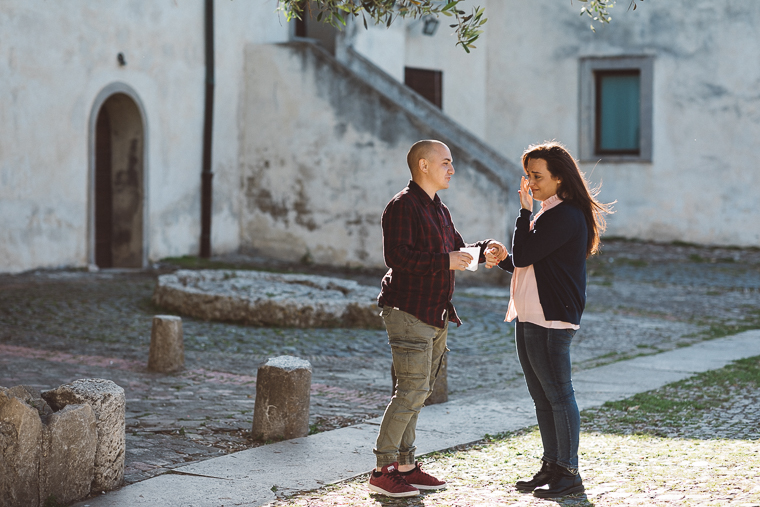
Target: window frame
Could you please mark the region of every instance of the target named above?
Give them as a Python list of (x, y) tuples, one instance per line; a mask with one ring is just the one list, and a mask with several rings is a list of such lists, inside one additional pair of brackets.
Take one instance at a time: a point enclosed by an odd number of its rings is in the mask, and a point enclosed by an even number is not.
[[(652, 162), (653, 110), (653, 77), (654, 57), (647, 55), (641, 56), (593, 57), (580, 58), (580, 158), (582, 162), (622, 163), (627, 162)], [(619, 73), (638, 72), (640, 81), (639, 153), (606, 153), (598, 151), (599, 133), (597, 102), (597, 75)]]
[[(404, 66), (404, 84), (424, 98), (434, 106), (443, 111), (443, 70)], [(413, 77), (420, 79), (426, 76), (430, 79), (423, 79), (429, 87), (430, 93), (426, 93), (425, 90), (421, 90), (417, 87), (413, 86)]]

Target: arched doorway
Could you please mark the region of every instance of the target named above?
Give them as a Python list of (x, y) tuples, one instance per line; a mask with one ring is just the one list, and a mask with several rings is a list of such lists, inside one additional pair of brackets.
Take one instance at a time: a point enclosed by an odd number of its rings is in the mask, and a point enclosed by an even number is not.
[(98, 108), (94, 128), (94, 194), (93, 198), (94, 262), (100, 268), (120, 267), (139, 268), (144, 265), (144, 206), (145, 198), (144, 149), (145, 139), (142, 114), (136, 102), (126, 93), (116, 92), (108, 95)]

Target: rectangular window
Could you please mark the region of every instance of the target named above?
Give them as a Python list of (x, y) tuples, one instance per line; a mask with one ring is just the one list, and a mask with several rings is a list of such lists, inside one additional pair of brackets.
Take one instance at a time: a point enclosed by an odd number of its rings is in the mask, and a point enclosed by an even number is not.
[(442, 108), (442, 71), (405, 67), (405, 84), (439, 108)]
[(596, 131), (595, 140), (596, 152), (600, 154), (618, 154), (639, 155), (640, 151), (640, 72), (636, 70), (625, 71), (600, 71), (595, 73), (596, 87)]
[(580, 123), (579, 128), (580, 140), (580, 160), (586, 162), (616, 163), (621, 162), (651, 162), (653, 149), (653, 82), (654, 56), (636, 56), (588, 57), (580, 59)]

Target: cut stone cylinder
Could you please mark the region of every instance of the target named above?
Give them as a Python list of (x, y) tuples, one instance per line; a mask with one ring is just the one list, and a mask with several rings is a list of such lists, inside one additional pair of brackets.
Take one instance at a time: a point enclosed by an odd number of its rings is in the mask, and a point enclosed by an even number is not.
[(27, 507), (39, 505), (39, 480), (38, 471), (42, 438), (42, 423), (38, 411), (14, 395), (7, 389), (0, 387), (0, 505), (11, 507)]
[(40, 496), (41, 504), (53, 496), (61, 506), (86, 497), (90, 492), (94, 477), (94, 465), (98, 442), (95, 415), (89, 404), (72, 404), (49, 416), (43, 428), (43, 444), (39, 470)]
[(307, 436), (309, 431), (309, 414), (310, 392), (312, 370), (309, 362), (292, 356), (280, 356), (269, 360), (257, 370), (256, 395), (252, 431), (253, 438), (260, 440), (280, 440)]
[(153, 316), (153, 318), (148, 366), (148, 370), (157, 372), (170, 373), (179, 371), (184, 368), (184, 347), (182, 325), (181, 318), (176, 316), (162, 315)]
[(98, 440), (94, 464), (94, 479), (92, 485), (93, 491), (114, 489), (123, 483), (125, 452), (125, 391), (112, 381), (103, 379), (84, 379), (65, 384), (54, 390), (42, 392), (42, 397), (56, 412), (71, 404), (89, 404), (95, 414)]
[[(431, 394), (425, 402), (426, 407), (427, 406), (440, 403), (444, 403), (448, 401), (447, 363), (447, 354), (444, 354), (442, 358), (442, 363)], [(393, 365), (391, 365), (391, 374), (392, 382), (391, 395), (395, 394), (397, 378), (395, 373), (395, 369)]]

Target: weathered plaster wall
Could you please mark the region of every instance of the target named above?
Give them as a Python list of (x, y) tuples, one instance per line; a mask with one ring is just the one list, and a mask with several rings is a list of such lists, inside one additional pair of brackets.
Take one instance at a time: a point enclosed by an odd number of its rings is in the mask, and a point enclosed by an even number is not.
[(760, 27), (760, 4), (754, 2), (728, 3), (693, 0), (641, 4), (636, 11), (626, 11), (624, 3), (615, 7), (612, 24), (590, 31), (586, 19), (578, 16), (578, 5), (548, 0), (528, 2), (489, 2), (486, 35), (488, 42), (488, 65), (486, 141), (514, 160), (528, 144), (548, 139), (562, 140), (577, 156), (579, 147), (579, 58), (589, 56), (654, 55), (653, 154), (652, 163), (583, 164), (595, 182), (603, 181), (602, 200), (617, 200), (617, 213), (610, 218), (608, 234), (660, 241), (677, 240), (707, 244), (760, 245), (757, 196), (760, 174), (757, 168), (757, 141), (760, 137)]
[[(197, 254), (199, 241), (201, 160), (204, 94), (204, 0), (149, 2), (108, 2), (96, 4), (82, 0), (60, 2), (0, 0), (0, 271), (13, 272), (42, 267), (83, 266), (93, 259), (89, 228), (90, 200), (90, 121), (96, 96), (112, 83), (124, 83), (136, 93), (145, 110), (147, 156), (145, 161), (147, 252), (149, 261), (170, 255)], [(236, 250), (239, 243), (240, 182), (238, 156), (240, 117), (238, 111), (243, 81), (243, 46), (249, 42), (275, 42), (288, 39), (288, 26), (275, 15), (276, 0), (256, 2), (216, 2), (216, 106), (214, 120), (214, 194), (213, 243), (215, 252)], [(117, 53), (125, 54), (126, 66), (117, 64)]]
[[(242, 245), (269, 255), (296, 261), (308, 255), (316, 263), (355, 266), (383, 266), (380, 218), (384, 206), (410, 179), (405, 159), (409, 146), (419, 139), (436, 137), (436, 133), (368, 86), (327, 55), (301, 43), (284, 45), (249, 45), (246, 49), (246, 89), (252, 92), (246, 96), (244, 108), (245, 125), (241, 147), (245, 192)], [(456, 225), (468, 242), (491, 237), (505, 238), (511, 221), (498, 211), (506, 208), (509, 197), (500, 182), (495, 182), (463, 148), (451, 142), (455, 171), (451, 187), (440, 194), (450, 208)]]
[[(243, 125), (243, 102), (245, 94), (245, 45), (252, 43), (278, 43), (289, 39), (292, 28), (283, 17), (276, 14), (277, 0), (231, 1), (215, 0), (215, 52), (216, 72), (213, 153), (214, 189), (213, 206), (212, 241), (213, 254), (219, 254), (237, 251), (240, 245), (241, 229), (240, 215), (244, 202), (241, 172), (240, 149)], [(197, 249), (189, 252), (196, 255)], [(200, 158), (197, 167), (200, 172)]]

